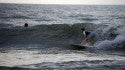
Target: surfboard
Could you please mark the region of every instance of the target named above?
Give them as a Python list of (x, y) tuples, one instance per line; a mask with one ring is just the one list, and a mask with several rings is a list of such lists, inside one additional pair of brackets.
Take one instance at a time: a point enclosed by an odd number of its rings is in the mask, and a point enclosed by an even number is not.
[(74, 49), (86, 49), (88, 46), (76, 44), (70, 44), (70, 46)]

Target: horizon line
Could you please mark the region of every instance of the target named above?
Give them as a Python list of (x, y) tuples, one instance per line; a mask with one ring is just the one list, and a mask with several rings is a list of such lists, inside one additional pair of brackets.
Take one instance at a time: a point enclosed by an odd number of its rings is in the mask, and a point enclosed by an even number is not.
[(53, 4), (47, 3), (49, 4), (45, 3), (47, 4), (43, 3), (45, 4), (35, 3), (0, 3), (1, 4), (29, 4), (42, 5), (125, 5), (125, 4), (54, 4), (52, 3)]

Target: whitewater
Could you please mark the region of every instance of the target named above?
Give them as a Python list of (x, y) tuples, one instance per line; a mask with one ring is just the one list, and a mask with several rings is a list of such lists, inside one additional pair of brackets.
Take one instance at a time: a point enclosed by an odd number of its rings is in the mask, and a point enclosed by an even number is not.
[[(109, 70), (121, 70), (125, 69), (125, 13), (125, 6), (123, 5), (50, 5), (44, 4), (46, 5), (24, 4), (0, 4), (0, 70), (12, 69), (29, 70), (39, 70), (43, 69), (43, 70), (47, 69), (58, 70)], [(87, 31), (92, 31), (96, 33), (96, 37), (94, 45), (89, 47), (86, 49), (75, 49), (69, 45), (73, 43), (75, 44), (79, 44), (82, 42), (83, 36), (80, 30), (81, 27), (85, 27)], [(26, 30), (24, 27), (24, 23), (28, 23), (30, 25), (29, 26)]]

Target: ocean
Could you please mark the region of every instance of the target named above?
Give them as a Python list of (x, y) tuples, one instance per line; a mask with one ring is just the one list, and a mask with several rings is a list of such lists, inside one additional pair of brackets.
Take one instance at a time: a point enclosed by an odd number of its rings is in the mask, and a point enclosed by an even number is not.
[[(124, 70), (125, 68), (125, 5), (67, 5), (39, 4), (2, 4), (1, 2), (0, 7), (0, 70)], [(93, 45), (88, 47), (85, 49), (78, 49), (74, 48), (69, 44), (81, 44), (82, 40), (83, 40), (83, 36), (80, 29), (81, 27), (85, 27), (87, 31), (95, 32), (96, 34), (95, 40)], [(25, 28), (23, 24), (28, 23), (29, 28)]]

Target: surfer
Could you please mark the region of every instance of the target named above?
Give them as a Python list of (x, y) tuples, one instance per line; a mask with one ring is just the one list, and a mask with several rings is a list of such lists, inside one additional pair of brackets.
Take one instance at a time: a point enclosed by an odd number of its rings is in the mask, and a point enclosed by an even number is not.
[(28, 27), (28, 23), (26, 23), (25, 22), (24, 27)]
[(24, 26), (27, 30), (28, 27), (28, 23), (25, 23)]
[(93, 32), (85, 31), (87, 30), (83, 27), (82, 26), (81, 30), (84, 36), (84, 40), (83, 40), (85, 43), (85, 45), (88, 45), (86, 46), (91, 45), (94, 43), (95, 33)]

